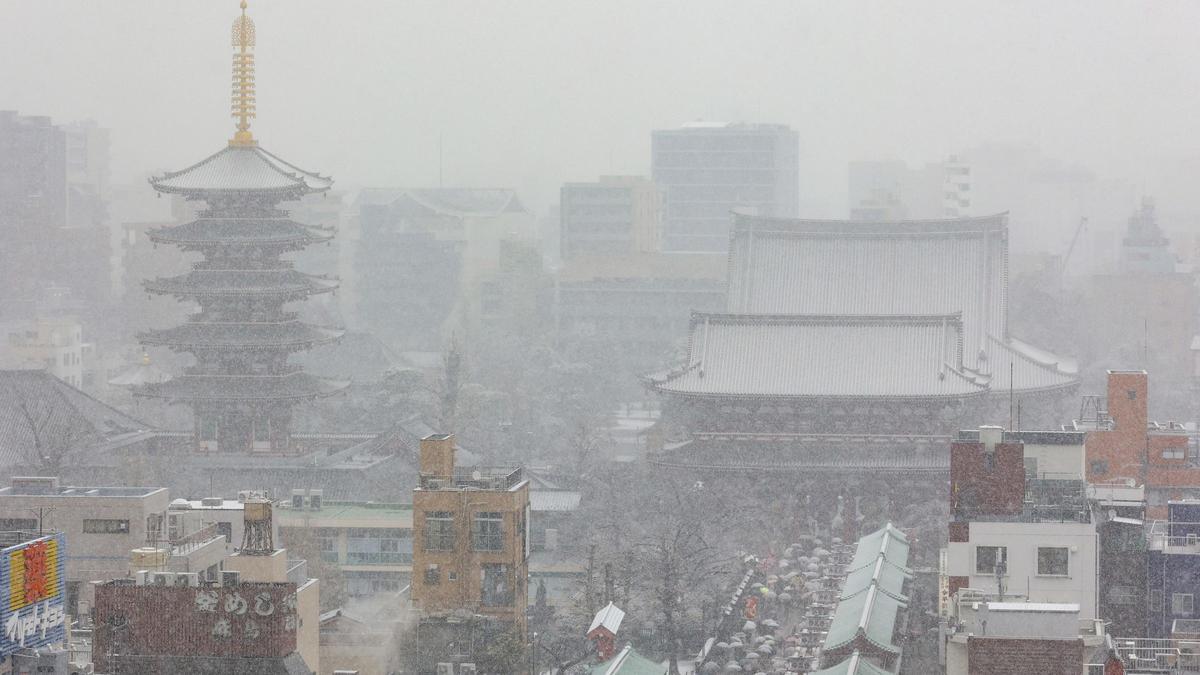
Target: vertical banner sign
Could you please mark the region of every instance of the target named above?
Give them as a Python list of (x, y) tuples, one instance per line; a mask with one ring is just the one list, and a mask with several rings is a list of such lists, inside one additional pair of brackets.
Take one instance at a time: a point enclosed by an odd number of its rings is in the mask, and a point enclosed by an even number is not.
[(0, 656), (6, 657), (23, 648), (39, 647), (65, 640), (65, 589), (66, 585), (65, 562), (66, 555), (63, 535), (59, 533), (0, 550)]

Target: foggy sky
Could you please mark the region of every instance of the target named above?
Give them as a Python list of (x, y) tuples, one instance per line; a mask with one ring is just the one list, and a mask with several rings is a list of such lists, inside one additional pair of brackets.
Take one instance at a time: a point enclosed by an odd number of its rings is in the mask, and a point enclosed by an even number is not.
[[(258, 117), (253, 130), (263, 146), (308, 169), (334, 175), (340, 187), (438, 184), (438, 138), (443, 136), (446, 185), (514, 186), (539, 213), (556, 200), (560, 183), (614, 173), (649, 173), (649, 131), (697, 119), (788, 123), (800, 133), (802, 212), (819, 216), (844, 216), (847, 160), (897, 158), (923, 164), (981, 141), (1031, 141), (1050, 156), (1082, 163), (1102, 175), (1146, 184), (1151, 160), (1194, 154), (1200, 125), (1200, 3), (1190, 2), (748, 2), (613, 0), (594, 2), (551, 0), (458, 1), (250, 0), (250, 12), (258, 27)], [(59, 122), (90, 118), (112, 129), (114, 181), (138, 181), (151, 171), (182, 168), (221, 148), (229, 137), (230, 25), (238, 10), (235, 0), (0, 0), (0, 108), (53, 116)]]

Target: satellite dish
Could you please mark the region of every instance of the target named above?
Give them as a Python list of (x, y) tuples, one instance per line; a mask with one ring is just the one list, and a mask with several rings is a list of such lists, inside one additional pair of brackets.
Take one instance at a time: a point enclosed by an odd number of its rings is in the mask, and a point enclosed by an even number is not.
[(481, 472), (478, 470), (474, 470), (472, 473), (472, 479), (476, 481), (477, 481), (481, 480), (482, 476)]

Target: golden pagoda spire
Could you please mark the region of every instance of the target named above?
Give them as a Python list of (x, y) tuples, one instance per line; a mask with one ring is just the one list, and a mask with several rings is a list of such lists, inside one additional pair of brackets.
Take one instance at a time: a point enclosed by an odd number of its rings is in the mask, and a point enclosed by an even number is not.
[(250, 120), (255, 117), (255, 88), (254, 65), (255, 27), (253, 21), (246, 14), (247, 4), (246, 0), (240, 2), (242, 13), (234, 22), (232, 28), (232, 45), (235, 49), (233, 56), (232, 116), (238, 120), (236, 125), (237, 131), (229, 143), (232, 146), (246, 147), (257, 145), (250, 131)]

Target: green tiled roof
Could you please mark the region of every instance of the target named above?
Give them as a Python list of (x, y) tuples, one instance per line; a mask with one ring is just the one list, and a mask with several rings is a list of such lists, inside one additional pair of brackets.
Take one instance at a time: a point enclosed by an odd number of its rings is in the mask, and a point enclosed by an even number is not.
[(899, 655), (901, 649), (892, 642), (892, 638), (899, 610), (905, 607), (905, 603), (882, 592), (876, 586), (872, 586), (866, 591), (844, 599), (839, 602), (832, 618), (824, 646), (825, 652), (847, 646), (860, 637), (881, 650)]
[(881, 555), (894, 565), (903, 566), (907, 564), (909, 546), (906, 536), (899, 530), (889, 523), (882, 528), (870, 534), (866, 535), (859, 540), (853, 560), (848, 568), (853, 570), (871, 564)]
[(893, 564), (884, 558), (879, 556), (872, 564), (865, 565), (848, 573), (842, 588), (840, 597), (844, 598), (856, 595), (869, 589), (873, 583), (885, 593), (901, 600), (907, 599), (903, 594), (903, 589), (905, 582), (912, 577), (907, 569)]
[(592, 667), (589, 671), (589, 675), (664, 675), (666, 671), (665, 667), (640, 655), (630, 646), (626, 646), (618, 654), (608, 661)]
[(849, 658), (830, 667), (812, 673), (812, 675), (890, 675), (890, 673), (862, 657), (856, 650)]

